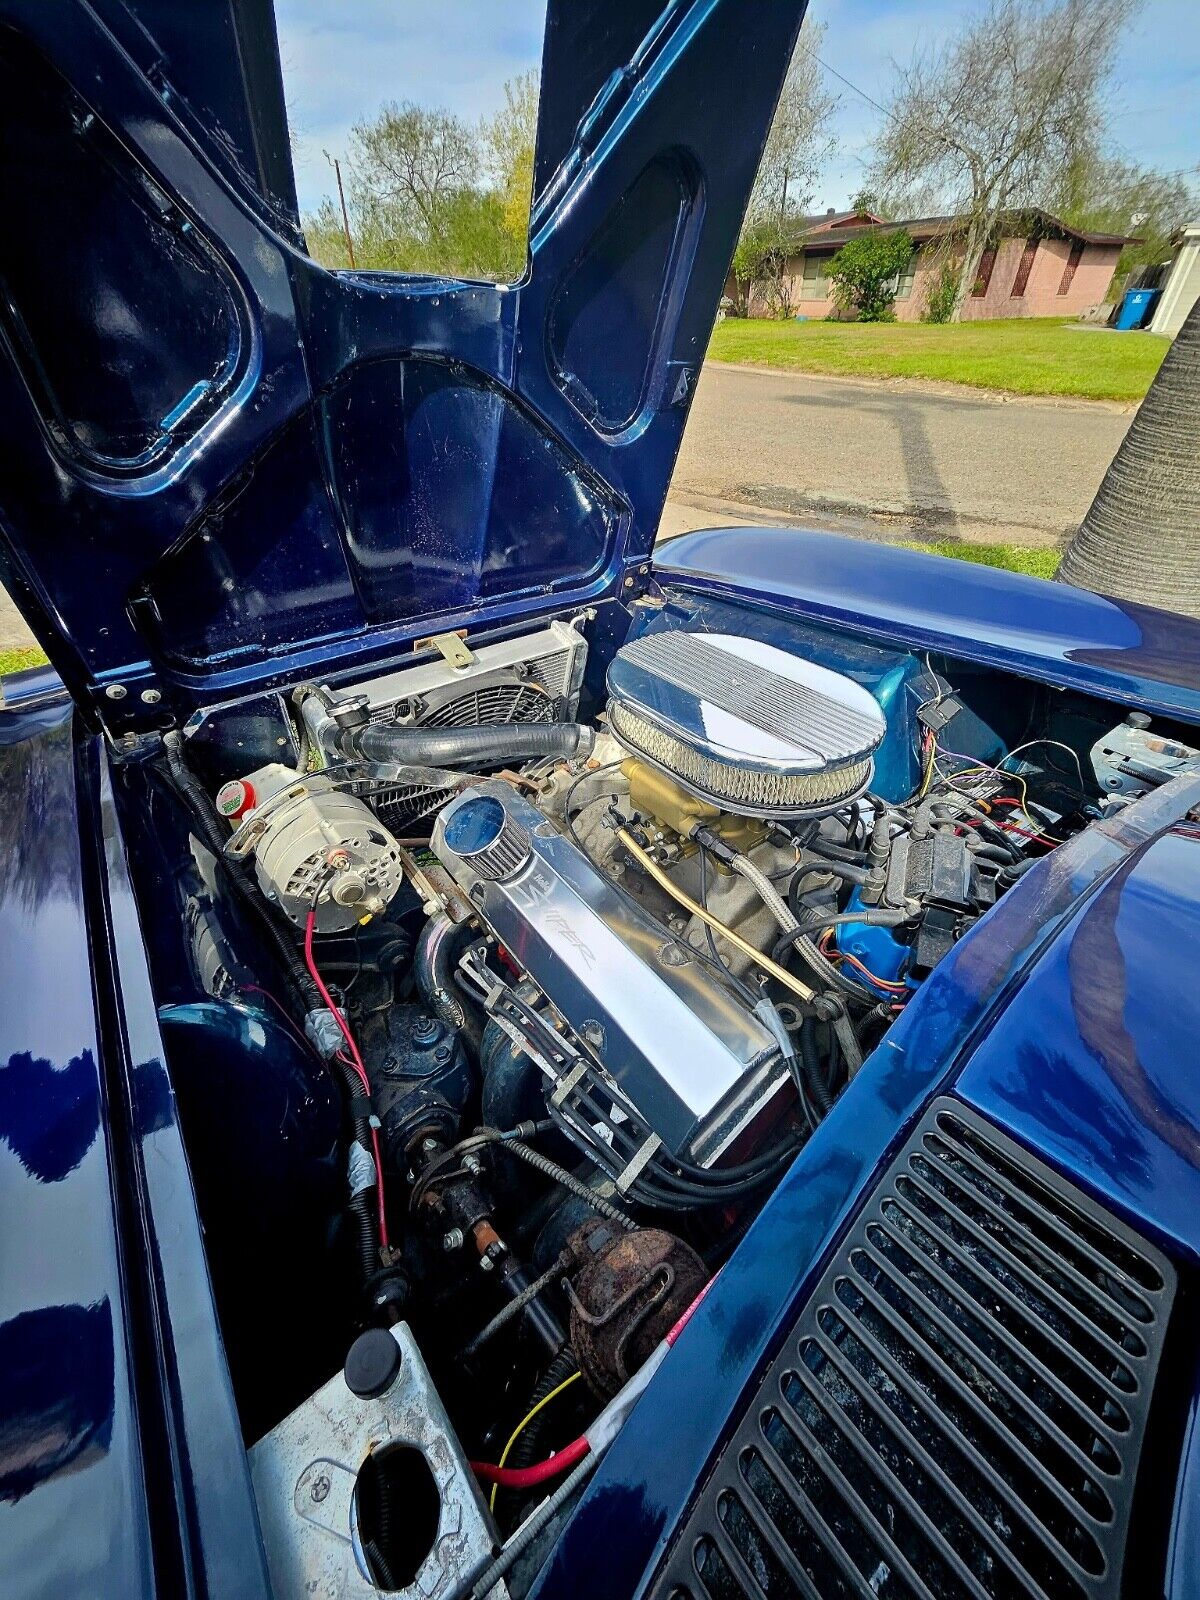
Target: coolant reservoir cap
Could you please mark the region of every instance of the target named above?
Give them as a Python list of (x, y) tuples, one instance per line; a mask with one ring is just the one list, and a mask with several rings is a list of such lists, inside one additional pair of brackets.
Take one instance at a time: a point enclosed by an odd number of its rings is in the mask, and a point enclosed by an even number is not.
[(219, 815), (235, 821), (256, 805), (257, 799), (253, 785), (249, 781), (240, 779), (228, 782), (221, 787), (215, 798), (215, 805)]
[(347, 1354), (344, 1366), (344, 1378), (347, 1386), (353, 1394), (363, 1399), (380, 1397), (391, 1386), (401, 1366), (401, 1349), (391, 1334), (383, 1328), (371, 1328), (359, 1335), (354, 1341)]

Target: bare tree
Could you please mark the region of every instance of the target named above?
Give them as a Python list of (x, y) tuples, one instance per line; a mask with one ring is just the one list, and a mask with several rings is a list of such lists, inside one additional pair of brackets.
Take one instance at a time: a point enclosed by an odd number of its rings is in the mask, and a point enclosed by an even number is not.
[(357, 196), (385, 206), (413, 232), (429, 238), (436, 236), (445, 207), (477, 184), (480, 165), (478, 146), (472, 129), (452, 113), (407, 102), (385, 104), (375, 118), (352, 128), (352, 186)]
[(826, 25), (806, 20), (802, 26), (767, 138), (748, 212), (756, 221), (771, 213), (783, 218), (810, 205), (821, 168), (835, 145), (828, 124), (839, 99), (825, 90), (818, 56), (826, 33)]
[(344, 226), (338, 201), (330, 197), (304, 220), (305, 234), (312, 257), (332, 268), (348, 266), (347, 232), (352, 236), (358, 266), (367, 270), (440, 274), (509, 282), (519, 277), (526, 263), (529, 209), (538, 108), (538, 78), (532, 71), (504, 83), (502, 107), (473, 125), (445, 110), (407, 102), (386, 104), (351, 130), (347, 205), (349, 228)]
[(825, 34), (825, 25), (806, 19), (803, 24), (769, 131), (732, 266), (744, 310), (747, 305), (753, 283), (765, 283), (769, 305), (776, 316), (791, 314), (791, 287), (786, 271), (795, 249), (800, 215), (811, 205), (820, 171), (835, 145), (828, 125), (839, 99), (825, 90), (818, 56)]
[(909, 189), (938, 195), (963, 218), (953, 312), (955, 319), (978, 274), (981, 258), (1005, 211), (1044, 202), (1056, 191), (1085, 143), (1096, 140), (1104, 127), (1103, 92), (1112, 67), (1120, 33), (1141, 0), (988, 0), (987, 6), (941, 46), (917, 55), (906, 69), (899, 68), (876, 148), (874, 181), (885, 194)]

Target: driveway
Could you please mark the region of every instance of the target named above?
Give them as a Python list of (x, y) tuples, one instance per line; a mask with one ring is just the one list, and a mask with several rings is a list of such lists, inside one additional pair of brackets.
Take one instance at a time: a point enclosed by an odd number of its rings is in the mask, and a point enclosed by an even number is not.
[(721, 521), (792, 522), (888, 537), (1060, 545), (1080, 522), (1131, 420), (1135, 408), (1099, 403), (1006, 398), (964, 388), (898, 381), (869, 383), (773, 372), (709, 363), (703, 370), (660, 530), (660, 538)]

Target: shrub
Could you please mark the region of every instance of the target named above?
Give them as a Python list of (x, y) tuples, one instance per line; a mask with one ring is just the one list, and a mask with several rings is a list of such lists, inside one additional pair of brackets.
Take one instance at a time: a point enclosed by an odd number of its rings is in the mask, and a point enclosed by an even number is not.
[(899, 277), (904, 271), (913, 253), (913, 241), (904, 229), (891, 233), (866, 233), (847, 242), (831, 261), (828, 275), (834, 286), (834, 298), (842, 310), (856, 313), (861, 321), (894, 321), (893, 304)]
[(921, 315), (921, 320), (927, 323), (944, 324), (950, 322), (953, 316), (958, 276), (955, 266), (951, 261), (944, 261), (936, 277), (931, 284)]
[(748, 221), (744, 227), (736, 248), (732, 265), (739, 304), (739, 314), (747, 315), (751, 293), (756, 285), (761, 286), (769, 314), (785, 320), (794, 314), (788, 268), (793, 249), (794, 225), (791, 217), (771, 214)]

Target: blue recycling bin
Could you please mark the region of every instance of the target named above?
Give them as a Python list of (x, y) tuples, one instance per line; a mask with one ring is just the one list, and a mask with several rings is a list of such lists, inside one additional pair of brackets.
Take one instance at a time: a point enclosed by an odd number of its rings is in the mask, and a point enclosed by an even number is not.
[(1127, 331), (1140, 329), (1149, 318), (1160, 291), (1156, 289), (1133, 289), (1126, 292), (1122, 300), (1115, 325), (1117, 330)]

